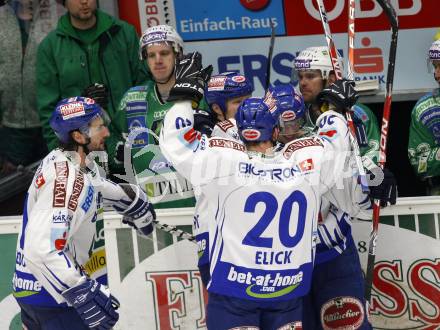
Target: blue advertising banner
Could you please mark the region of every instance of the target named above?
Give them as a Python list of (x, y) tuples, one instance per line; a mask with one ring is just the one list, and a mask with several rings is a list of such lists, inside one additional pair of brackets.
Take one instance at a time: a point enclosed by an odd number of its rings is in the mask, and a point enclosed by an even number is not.
[(263, 36), (268, 36), (271, 32), (271, 21), (273, 22), (275, 29), (277, 35), (285, 35), (286, 31), (285, 26), (283, 6), (282, 0), (268, 0), (264, 1), (254, 0), (229, 1), (227, 7), (223, 1), (190, 0), (185, 1), (175, 1), (176, 28), (184, 41), (243, 38)]

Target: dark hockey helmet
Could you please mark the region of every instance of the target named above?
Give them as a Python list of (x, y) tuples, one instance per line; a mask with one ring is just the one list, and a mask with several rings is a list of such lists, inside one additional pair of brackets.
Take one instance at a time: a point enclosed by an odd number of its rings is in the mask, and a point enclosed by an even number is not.
[(227, 72), (212, 76), (209, 81), (205, 93), (205, 97), (209, 105), (216, 104), (218, 105), (223, 113), (226, 113), (226, 104), (227, 100), (237, 97), (248, 95), (252, 94), (254, 90), (252, 83), (243, 75), (238, 72)]
[(243, 141), (252, 142), (259, 142), (268, 141), (272, 139), (273, 130), (277, 123), (277, 118), (278, 118), (276, 106), (271, 108), (265, 101), (265, 99), (257, 98), (248, 98), (239, 107), (235, 117), (240, 136)]
[(88, 128), (90, 123), (95, 119), (101, 117), (107, 125), (109, 122), (108, 116), (105, 112), (93, 99), (85, 97), (72, 97), (61, 100), (57, 105), (51, 116), (49, 123), (59, 140), (63, 143), (67, 143), (71, 140), (70, 133), (73, 131), (78, 130), (88, 135)]

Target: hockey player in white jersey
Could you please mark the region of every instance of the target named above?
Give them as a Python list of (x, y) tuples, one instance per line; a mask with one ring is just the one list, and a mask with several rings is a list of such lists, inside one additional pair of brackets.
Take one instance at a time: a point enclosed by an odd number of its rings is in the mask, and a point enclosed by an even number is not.
[(300, 328), (302, 316), (300, 298), (309, 291), (314, 255), (313, 250), (321, 195), (331, 190), (332, 202), (354, 215), (359, 212), (358, 205), (353, 204), (351, 195), (359, 191), (356, 173), (345, 173), (348, 158), (345, 153), (349, 148), (348, 130), (343, 116), (331, 110), (319, 117), (320, 131), (332, 132), (333, 140), (313, 138), (287, 144), (279, 154), (270, 153), (278, 131), (276, 127), (276, 107), (270, 110), (262, 99), (248, 99), (240, 106), (236, 117), (240, 135), (245, 144), (229, 139), (200, 137), (194, 130), (191, 103), (197, 103), (203, 96), (203, 90), (211, 68), (202, 69), (200, 54), (194, 53), (184, 57), (177, 65), (175, 86), (171, 89), (170, 98), (176, 102), (166, 115), (160, 138), (161, 150), (177, 170), (208, 198), (210, 211), (215, 215), (209, 226), (211, 279), (208, 286), (209, 295), (207, 324), (209, 329), (230, 329), (244, 326), (256, 329)]
[(45, 157), (39, 166), (26, 196), (23, 213), (23, 220), (17, 244), (16, 267), (13, 279), (13, 293), (21, 309), (21, 319), (25, 329), (43, 329), (47, 330), (74, 329), (110, 329), (117, 322), (119, 302), (110, 293), (106, 285), (106, 275), (98, 270), (105, 269), (105, 249), (101, 246), (97, 252), (97, 242), (103, 233), (97, 225), (102, 220), (103, 210), (103, 203), (113, 206), (115, 210), (124, 216), (122, 220), (135, 228), (141, 235), (148, 235), (152, 230), (152, 221), (155, 217), (154, 211), (145, 194), (138, 186), (123, 184), (118, 185), (101, 177), (97, 164), (93, 161), (92, 152), (104, 151), (104, 141), (110, 135), (105, 122), (106, 114), (93, 99), (81, 97), (73, 97), (59, 102), (49, 121), (60, 142), (60, 148), (54, 150)]
[[(235, 115), (240, 104), (252, 95), (254, 89), (252, 83), (244, 76), (238, 72), (227, 72), (211, 76), (205, 92), (205, 98), (210, 107), (211, 115), (203, 113), (196, 109), (194, 115), (194, 123), (195, 129), (213, 137), (230, 137), (239, 140), (238, 132), (235, 120)], [(207, 199), (202, 194), (196, 195), (196, 203), (194, 219), (194, 231), (198, 246), (198, 266), (204, 286), (206, 287), (210, 278), (209, 269), (209, 251), (208, 218), (215, 215), (208, 215)], [(201, 122), (205, 123), (211, 129), (205, 130), (199, 128)], [(203, 120), (199, 119), (203, 116)]]
[[(364, 278), (355, 244), (351, 232), (351, 219), (349, 215), (336, 207), (323, 198), (319, 215), (318, 232), (318, 241), (311, 290), (304, 298), (303, 311), (303, 325), (305, 329), (331, 329), (344, 326), (356, 329), (371, 329), (365, 308), (364, 289)], [(284, 144), (299, 138), (310, 136), (310, 132), (303, 129), (305, 114), (304, 102), (297, 101), (301, 96), (289, 85), (275, 87), (270, 90), (277, 99), (280, 111), (279, 122), (280, 129), (279, 140)], [(356, 101), (356, 96), (346, 100), (345, 95), (356, 95), (349, 91), (344, 91), (344, 88), (352, 88), (352, 84), (338, 81), (324, 90), (319, 96), (321, 104), (325, 102), (337, 103), (338, 107), (343, 109), (350, 108), (352, 103)], [(358, 202), (361, 208), (366, 210), (371, 209), (371, 203), (367, 195), (365, 199), (361, 197)], [(374, 186), (370, 188), (376, 196), (377, 190), (394, 188), (384, 186), (388, 183), (384, 182), (379, 186)], [(384, 194), (380, 196), (382, 204), (390, 202), (387, 198), (389, 194)], [(371, 212), (365, 212), (366, 219), (371, 219)], [(339, 95), (339, 100), (335, 100), (331, 95)], [(352, 310), (352, 314), (345, 314), (348, 309)], [(334, 306), (339, 306), (335, 313)], [(326, 109), (326, 105), (321, 108)], [(345, 315), (342, 320), (341, 315)]]

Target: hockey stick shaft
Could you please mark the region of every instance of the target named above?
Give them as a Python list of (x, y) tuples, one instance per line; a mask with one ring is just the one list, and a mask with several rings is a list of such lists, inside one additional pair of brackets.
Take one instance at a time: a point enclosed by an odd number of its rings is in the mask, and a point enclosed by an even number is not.
[(265, 88), (265, 92), (267, 92), (269, 88), (270, 84), (271, 68), (272, 59), (273, 55), (273, 51), (275, 39), (275, 29), (274, 24), (271, 20), (270, 22), (271, 26), (271, 34), (269, 47), (268, 56), (267, 68), (266, 75)]
[[(330, 56), (331, 58), (333, 69), (335, 73), (337, 79), (342, 79), (343, 75), (340, 64), (339, 56), (336, 47), (334, 43), (329, 24), (326, 11), (322, 0), (317, 0), (317, 2), (326, 39)], [(350, 133), (350, 141), (353, 148), (356, 163), (361, 179), (361, 185), (364, 192), (368, 192), (368, 187), (366, 184), (365, 175), (365, 171), (360, 156), (359, 145), (358, 147), (356, 136), (354, 124), (351, 115), (350, 111), (346, 111), (346, 117)]]
[(354, 54), (355, 32), (355, 11), (356, 9), (355, 0), (348, 0), (348, 76), (347, 74), (348, 79), (353, 80), (354, 78)]
[[(385, 13), (391, 25), (391, 38), (388, 63), (386, 83), (386, 93), (382, 120), (380, 141), (379, 160), (379, 165), (383, 170), (386, 162), (386, 152), (390, 117), (395, 64), (398, 38), (398, 19), (393, 7), (391, 5), (388, 0), (377, 0), (377, 1)], [(375, 199), (373, 209), (372, 230), (370, 234), (369, 243), (367, 266), (365, 289), (365, 296), (368, 303), (370, 301), (373, 282), (377, 240), (380, 212), (380, 201)]]
[(170, 234), (179, 238), (185, 239), (190, 241), (196, 243), (195, 238), (194, 236), (187, 232), (177, 228), (177, 227), (162, 223), (156, 220), (153, 220), (155, 227)]

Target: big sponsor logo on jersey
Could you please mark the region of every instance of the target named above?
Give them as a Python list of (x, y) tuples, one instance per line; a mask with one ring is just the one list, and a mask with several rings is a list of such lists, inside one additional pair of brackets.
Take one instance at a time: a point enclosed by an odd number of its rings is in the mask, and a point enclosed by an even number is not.
[(258, 167), (255, 163), (240, 162), (238, 165), (238, 174), (246, 176), (254, 176), (260, 178), (261, 180), (280, 181), (287, 181), (292, 179), (296, 177), (301, 171), (298, 166), (288, 167), (277, 167), (276, 164), (269, 164), (266, 166)]
[(52, 201), (53, 207), (65, 207), (66, 195), (67, 184), (69, 173), (68, 166), (66, 161), (62, 162), (57, 162), (54, 164), (55, 168), (56, 176), (54, 183), (53, 202)]

